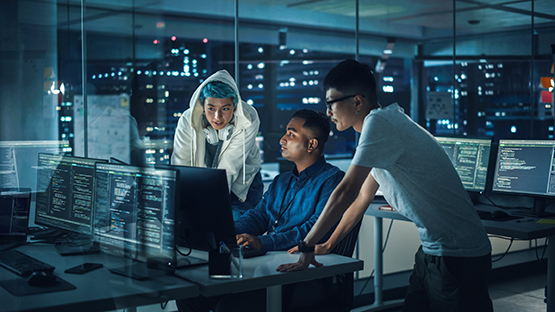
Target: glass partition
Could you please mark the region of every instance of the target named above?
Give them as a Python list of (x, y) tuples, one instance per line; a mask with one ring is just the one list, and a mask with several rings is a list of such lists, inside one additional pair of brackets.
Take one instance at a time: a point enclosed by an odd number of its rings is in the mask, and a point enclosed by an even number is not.
[[(166, 1), (46, 0), (8, 0), (1, 3), (0, 89), (2, 118), (0, 141), (39, 140), (69, 141), (65, 154), (107, 159), (113, 157), (129, 163), (169, 163), (177, 120), (188, 107), (191, 94), (204, 79), (219, 69), (227, 69), (238, 82), (242, 96), (260, 114), (261, 126), (258, 141), (264, 162), (280, 161), (279, 140), (292, 113), (301, 108), (325, 109), (322, 82), (328, 70), (344, 58), (355, 58), (375, 68), (381, 105), (398, 102), (410, 116), (435, 134), (462, 134), (508, 138), (553, 138), (553, 108), (549, 86), (542, 86), (541, 78), (551, 77), (552, 51), (550, 45), (555, 43), (553, 6), (546, 1), (508, 3), (496, 0), (486, 5), (459, 1), (412, 3), (409, 10), (400, 4), (351, 1), (288, 1), (212, 0), (200, 2)], [(326, 153), (331, 157), (351, 157), (357, 139), (353, 130), (337, 133), (333, 128)], [(430, 103), (432, 99), (445, 106), (439, 110)]]

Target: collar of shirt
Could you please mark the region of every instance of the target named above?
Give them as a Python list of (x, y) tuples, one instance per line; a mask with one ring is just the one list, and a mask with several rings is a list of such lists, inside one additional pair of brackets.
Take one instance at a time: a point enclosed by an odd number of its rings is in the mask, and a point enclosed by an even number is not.
[(326, 161), (324, 156), (322, 155), (315, 163), (308, 167), (299, 174), (297, 171), (296, 165), (292, 171), (293, 177), (294, 177), (299, 181), (303, 181), (307, 179), (319, 170), (320, 170), (320, 168), (326, 164)]

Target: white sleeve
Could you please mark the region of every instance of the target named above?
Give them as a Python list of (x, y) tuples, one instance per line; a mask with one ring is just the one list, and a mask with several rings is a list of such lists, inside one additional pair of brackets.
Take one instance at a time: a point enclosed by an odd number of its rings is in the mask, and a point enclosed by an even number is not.
[(191, 155), (192, 151), (192, 128), (187, 118), (184, 117), (189, 114), (184, 113), (179, 120), (177, 128), (174, 137), (174, 142), (173, 151), (171, 159), (171, 164), (175, 165), (179, 165), (192, 166), (192, 159)]

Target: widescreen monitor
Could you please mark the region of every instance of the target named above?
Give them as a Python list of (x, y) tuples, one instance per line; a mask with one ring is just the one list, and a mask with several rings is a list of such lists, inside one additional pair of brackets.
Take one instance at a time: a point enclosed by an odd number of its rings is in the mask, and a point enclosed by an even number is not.
[(175, 262), (175, 246), (174, 242), (176, 181), (179, 173), (174, 170), (160, 169), (131, 166), (120, 164), (111, 164), (97, 163), (96, 168), (96, 186), (94, 224), (94, 240), (99, 243), (100, 248), (108, 252), (120, 255), (144, 262), (154, 259), (164, 259), (170, 263)]
[(490, 161), (490, 155), (492, 147), (492, 139), (460, 137), (442, 137), (438, 136), (436, 139), (444, 149), (454, 166), (464, 186), (467, 191), (484, 192), (486, 189), (488, 179), (488, 168)]
[(500, 140), (499, 145), (492, 189), (494, 192), (518, 195), (528, 195), (535, 198), (534, 213), (540, 215), (544, 214), (545, 204), (547, 198), (555, 198), (555, 173), (554, 164), (555, 140)]
[(225, 170), (220, 169), (166, 165), (157, 165), (156, 168), (172, 168), (179, 171), (177, 203), (177, 224), (176, 233), (177, 245), (194, 249), (209, 251), (217, 249), (221, 241), (230, 246), (236, 245), (235, 227), (233, 219), (226, 174)]
[(95, 164), (99, 162), (107, 162), (104, 160), (40, 153), (38, 159), (38, 165), (36, 185), (38, 190), (44, 190), (36, 194), (35, 224), (84, 234), (92, 235), (92, 225), (95, 183)]
[(7, 188), (29, 188), (33, 192), (37, 192), (37, 171), (36, 164), (39, 153), (60, 154), (65, 154), (71, 150), (68, 141), (63, 141), (43, 140), (41, 141), (0, 141), (0, 187)]

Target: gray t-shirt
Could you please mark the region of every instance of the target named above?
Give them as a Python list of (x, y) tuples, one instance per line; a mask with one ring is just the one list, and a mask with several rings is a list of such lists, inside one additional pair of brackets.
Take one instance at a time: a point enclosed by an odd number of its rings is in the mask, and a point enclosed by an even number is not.
[(491, 252), (491, 245), (486, 232), (471, 201), (446, 153), (433, 136), (407, 116), (399, 105), (395, 103), (383, 108), (373, 110), (364, 120), (360, 140), (352, 164), (372, 168), (371, 173), (379, 184), (386, 200), (401, 214), (414, 222), (417, 227), (424, 252), (429, 255), (440, 256), (473, 257), (486, 255)]

